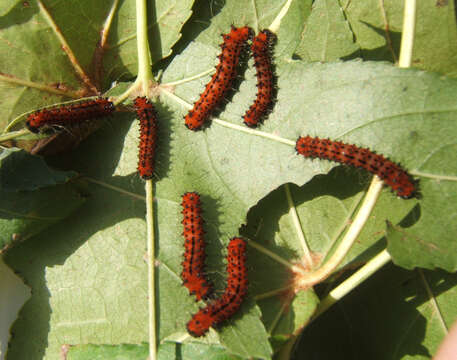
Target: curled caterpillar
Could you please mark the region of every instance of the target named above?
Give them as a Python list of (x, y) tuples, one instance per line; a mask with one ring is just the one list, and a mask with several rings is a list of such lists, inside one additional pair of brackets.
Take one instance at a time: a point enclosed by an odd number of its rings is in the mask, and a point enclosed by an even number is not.
[(258, 34), (253, 40), (251, 49), (254, 59), (254, 64), (256, 68), (257, 84), (257, 96), (255, 100), (243, 117), (245, 124), (250, 127), (256, 127), (262, 120), (271, 108), (274, 102), (275, 78), (273, 69), (271, 49), (277, 37), (272, 32), (267, 29), (265, 29)]
[(185, 117), (185, 124), (189, 130), (197, 130), (201, 129), (207, 119), (224, 97), (227, 92), (230, 88), (233, 81), (236, 76), (236, 71), (239, 61), (241, 52), (245, 47), (248, 39), (252, 37), (253, 31), (248, 26), (237, 28), (232, 26), (230, 33), (223, 35), (223, 42), (221, 45), (222, 52), (218, 57), (220, 61), (216, 68), (216, 71), (197, 102), (195, 102), (193, 107)]
[(106, 116), (111, 114), (115, 109), (114, 104), (106, 98), (98, 98), (100, 99), (84, 101), (80, 103), (63, 106), (47, 109), (42, 109), (30, 114), (27, 118), (26, 125), (29, 130), (34, 133), (38, 133), (42, 127), (47, 127), (66, 126), (87, 120)]
[(200, 196), (195, 192), (187, 192), (182, 197), (182, 209), (183, 218), (182, 223), (184, 227), (183, 234), (185, 240), (184, 245), (185, 249), (181, 277), (184, 286), (188, 288), (190, 294), (195, 295), (197, 300), (206, 299), (212, 294), (212, 284), (206, 279), (205, 272), (205, 246), (203, 224), (203, 220), (201, 216), (201, 209)]
[(397, 164), (387, 159), (382, 155), (373, 152), (366, 148), (360, 148), (355, 145), (347, 144), (341, 142), (307, 136), (305, 137), (299, 137), (296, 143), (296, 151), (305, 157), (325, 159), (356, 167), (360, 167), (378, 176), (401, 197), (406, 199), (418, 195), (416, 185), (411, 176)]
[(157, 138), (157, 114), (152, 103), (150, 103), (146, 97), (137, 97), (134, 101), (134, 105), (140, 124), (140, 137), (138, 163), (138, 171), (142, 179), (151, 179), (153, 175), (155, 167), (156, 140)]
[(199, 337), (204, 335), (208, 331), (210, 327), (215, 327), (231, 317), (237, 312), (246, 296), (248, 288), (248, 280), (246, 262), (246, 243), (244, 239), (236, 237), (231, 239), (228, 246), (227, 267), (227, 286), (222, 296), (210, 303), (205, 307), (200, 309), (187, 324), (187, 329), (190, 334), (195, 337)]

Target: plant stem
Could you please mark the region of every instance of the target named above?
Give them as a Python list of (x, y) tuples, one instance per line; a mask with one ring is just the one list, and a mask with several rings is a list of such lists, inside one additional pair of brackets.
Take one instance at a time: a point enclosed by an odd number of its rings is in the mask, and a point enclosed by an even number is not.
[(401, 44), (399, 63), (398, 66), (401, 68), (407, 68), (411, 66), (414, 41), (415, 28), (416, 16), (416, 0), (405, 0), (404, 9), (404, 14)]
[(298, 215), (292, 197), (289, 184), (285, 184), (285, 187), (284, 187), (289, 208), (289, 215), (293, 222), (294, 227), (296, 231), (297, 236), (299, 239), (304, 254), (304, 258), (306, 262), (307, 268), (311, 269), (313, 265), (313, 261), (312, 259), (310, 250), (306, 241)]
[[(155, 276), (155, 254), (153, 206), (154, 193), (152, 180), (147, 180), (145, 185), (146, 197), (146, 217), (147, 235), (148, 279), (148, 299), (149, 321), (149, 360), (156, 360), (157, 356), (156, 322)], [(137, 36), (138, 60), (138, 75), (133, 87), (141, 86), (143, 95), (149, 96), (149, 88), (153, 79), (151, 68), (151, 62), (148, 37), (147, 14), (147, 7), (146, 0), (136, 0)]]
[(285, 266), (291, 270), (293, 272), (298, 272), (304, 275), (306, 272), (302, 267), (294, 265), (281, 257), (274, 252), (270, 250), (250, 239), (247, 239), (249, 245), (257, 250), (262, 253), (268, 256), (277, 262)]
[(277, 33), (279, 30), (280, 25), (282, 20), (287, 13), (289, 9), (292, 2), (291, 0), (288, 0), (281, 9), (281, 10), (277, 16), (274, 20), (269, 27), (269, 28), (273, 33)]
[(334, 304), (359, 285), (377, 271), (391, 260), (390, 255), (385, 248), (384, 250), (369, 261), (355, 273), (330, 292), (319, 304), (318, 308), (313, 316), (313, 320), (324, 312)]
[(146, 215), (147, 237), (148, 271), (148, 296), (149, 318), (149, 360), (155, 360), (157, 355), (156, 342), (156, 325), (155, 302), (155, 257), (154, 230), (153, 207), (153, 201), (154, 197), (152, 180), (146, 180)]
[(141, 84), (143, 92), (147, 97), (148, 94), (148, 90), (150, 83), (153, 79), (151, 68), (151, 61), (149, 48), (147, 16), (147, 11), (146, 0), (136, 0), (137, 35), (138, 63), (138, 75), (135, 84)]
[(6, 141), (14, 139), (21, 136), (30, 134), (30, 131), (26, 129), (23, 129), (21, 130), (10, 132), (0, 135), (0, 143)]
[(364, 200), (354, 220), (332, 256), (318, 269), (300, 278), (300, 287), (309, 287), (321, 282), (330, 276), (345, 257), (360, 233), (369, 217), (382, 189), (383, 183), (377, 176), (374, 176)]

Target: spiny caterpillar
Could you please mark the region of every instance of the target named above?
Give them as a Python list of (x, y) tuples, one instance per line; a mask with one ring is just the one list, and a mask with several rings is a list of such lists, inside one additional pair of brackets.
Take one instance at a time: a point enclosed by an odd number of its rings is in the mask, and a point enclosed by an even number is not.
[(247, 42), (252, 36), (253, 32), (251, 28), (247, 27), (236, 28), (232, 26), (230, 33), (223, 35), (223, 42), (221, 45), (222, 52), (218, 57), (220, 61), (216, 68), (216, 71), (197, 102), (195, 102), (193, 107), (185, 117), (185, 124), (189, 130), (197, 130), (201, 129), (207, 119), (222, 100), (227, 92), (230, 88), (236, 76), (236, 72), (240, 57), (241, 52), (245, 47)]
[(366, 148), (360, 148), (355, 145), (347, 144), (341, 142), (307, 136), (305, 137), (299, 137), (296, 143), (296, 151), (305, 157), (325, 159), (345, 164), (363, 168), (371, 173), (375, 174), (380, 178), (397, 193), (397, 195), (405, 199), (413, 197), (418, 194), (415, 183), (410, 175), (397, 164), (387, 159), (382, 155), (374, 153)]
[(248, 288), (248, 279), (246, 263), (246, 243), (243, 238), (235, 237), (230, 240), (228, 247), (227, 264), (227, 286), (222, 296), (210, 303), (205, 307), (200, 309), (187, 324), (187, 329), (190, 334), (195, 337), (199, 337), (204, 335), (208, 331), (210, 327), (215, 327), (231, 317), (237, 312), (246, 296)]
[(182, 209), (183, 218), (182, 223), (184, 227), (183, 234), (185, 240), (184, 245), (185, 249), (181, 277), (184, 286), (188, 288), (190, 294), (195, 295), (197, 300), (206, 299), (212, 294), (212, 286), (205, 276), (205, 247), (202, 213), (200, 200), (200, 196), (195, 192), (187, 192), (182, 197)]
[(257, 96), (254, 102), (244, 116), (244, 124), (250, 127), (256, 127), (258, 124), (271, 108), (274, 100), (275, 84), (275, 78), (273, 70), (271, 49), (277, 37), (272, 32), (267, 29), (265, 29), (258, 34), (253, 40), (251, 48), (252, 54), (254, 58), (254, 64), (256, 68), (257, 84)]
[(156, 144), (157, 136), (157, 114), (152, 103), (150, 103), (146, 97), (137, 97), (134, 101), (134, 105), (140, 124), (140, 137), (138, 163), (138, 171), (142, 179), (151, 179), (153, 175), (155, 167)]
[(112, 102), (105, 98), (100, 98), (98, 99), (85, 101), (75, 104), (68, 105), (47, 109), (42, 109), (30, 114), (27, 118), (26, 126), (32, 133), (38, 133), (42, 127), (53, 127), (73, 125), (73, 124), (87, 120), (106, 116), (114, 112), (115, 108)]

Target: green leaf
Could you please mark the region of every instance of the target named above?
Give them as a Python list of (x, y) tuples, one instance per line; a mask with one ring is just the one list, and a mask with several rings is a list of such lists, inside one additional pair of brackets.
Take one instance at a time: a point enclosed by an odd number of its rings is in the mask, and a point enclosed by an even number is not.
[(124, 344), (115, 346), (111, 345), (98, 345), (86, 344), (88, 345), (67, 346), (65, 350), (66, 356), (65, 360), (106, 360), (110, 359), (115, 360), (143, 360), (147, 358), (149, 349), (148, 343), (139, 345), (133, 344)]
[[(305, 331), (296, 350), (294, 358), (317, 357), (324, 360), (339, 358), (354, 358), (379, 360), (394, 359), (406, 359), (423, 360), (432, 358), (442, 340), (452, 325), (457, 319), (457, 314), (455, 305), (457, 276), (440, 271), (406, 271), (390, 264), (351, 293), (338, 304), (314, 321)], [(322, 339), (330, 340), (333, 346), (322, 346)]]
[[(263, 239), (273, 239), (275, 241), (264, 245), (270, 250), (293, 263), (300, 259), (304, 262), (302, 245), (297, 235), (297, 229), (290, 212), (290, 207), (286, 194), (288, 186), (299, 218), (304, 237), (313, 254), (313, 269), (323, 264), (328, 257), (332, 254), (349, 224), (348, 220), (353, 216), (362, 199), (364, 186), (370, 178), (360, 171), (349, 172), (347, 168), (337, 167), (326, 176), (318, 176), (300, 188), (294, 185), (288, 185), (281, 187), (263, 199), (249, 212), (248, 224), (243, 233), (249, 238), (259, 241)], [(383, 196), (379, 200), (366, 226), (340, 266), (355, 265), (362, 264), (385, 247), (385, 219), (389, 219), (394, 223), (399, 223), (416, 203), (405, 201), (396, 201), (396, 206), (392, 208), (392, 199), (388, 196)], [(287, 279), (280, 276), (280, 269), (275, 269), (279, 283), (275, 284), (271, 279), (270, 284), (280, 288)], [(259, 268), (275, 268), (271, 260), (269, 264), (258, 264)], [(268, 292), (267, 288), (263, 290), (258, 293)]]
[(73, 177), (77, 174), (71, 171), (58, 171), (49, 168), (42, 158), (29, 155), (24, 151), (5, 149), (0, 154), (0, 189), (3, 191), (13, 192), (22, 191), (30, 191), (59, 184), (63, 184), (69, 181)]
[[(436, 71), (454, 76), (457, 74), (457, 50), (455, 46), (457, 39), (457, 26), (455, 14), (455, 5), (453, 1), (426, 1), (417, 3), (416, 23), (414, 40), (413, 65), (415, 67), (432, 71)], [(366, 60), (384, 60), (393, 61), (398, 59), (400, 47), (403, 22), (403, 2), (380, 2), (376, 0), (362, 1), (342, 0), (341, 3), (356, 40), (362, 51), (362, 57)], [(386, 33), (386, 20), (387, 21), (389, 37)]]
[(16, 6), (19, 6), (20, 3), (22, 5), (20, 6), (24, 6), (23, 1), (17, 0), (4, 0), (0, 5), (0, 16), (4, 16)]
[(77, 190), (71, 184), (42, 188), (37, 191), (29, 191), (13, 192), (0, 190), (0, 249), (5, 250), (5, 247), (17, 241), (23, 241), (36, 235), (53, 224), (60, 222), (67, 217), (83, 204), (85, 200)]
[[(159, 107), (162, 127), (159, 146), (162, 150), (159, 156), (157, 172), (160, 178), (156, 185), (156, 198), (159, 245), (159, 270), (160, 338), (174, 339), (185, 335), (185, 324), (197, 307), (179, 280), (181, 253), (180, 195), (186, 191), (197, 190), (203, 197), (208, 243), (209, 273), (214, 275), (218, 289), (222, 289), (224, 265), (221, 255), (229, 237), (235, 235), (249, 208), (276, 187), (286, 182), (305, 182), (316, 174), (327, 172), (331, 164), (326, 162), (304, 160), (293, 154), (293, 148), (264, 138), (243, 133), (215, 122), (204, 132), (192, 133), (183, 127), (178, 104), (172, 97), (162, 97), (168, 100), (168, 107)], [(409, 168), (418, 169), (435, 147), (454, 138), (451, 118), (452, 112), (443, 112), (451, 106), (444, 100), (455, 91), (456, 83), (416, 71), (396, 69), (388, 65), (361, 62), (306, 65), (300, 62), (281, 63), (281, 87), (286, 94), (280, 94), (276, 109), (262, 129), (290, 139), (283, 134), (303, 134), (311, 124), (318, 132), (370, 144), (385, 154), (393, 153)], [(136, 325), (140, 308), (143, 320), (147, 318), (145, 301), (129, 295), (133, 292), (145, 294), (145, 265), (140, 265), (143, 252), (145, 231), (141, 221), (143, 210), (142, 202), (135, 199), (131, 194), (94, 187), (90, 203), (70, 222), (56, 227), (51, 237), (70, 247), (56, 258), (66, 258), (64, 265), (48, 268), (46, 282), (53, 299), (50, 323), (49, 352), (54, 354), (59, 347), (59, 338), (65, 334), (71, 343), (81, 342), (79, 325), (73, 323), (65, 313), (70, 297), (59, 289), (63, 280), (72, 298), (83, 289), (97, 289), (103, 296), (82, 292), (77, 305), (72, 301), (72, 315), (87, 319), (97, 319), (96, 314), (103, 308), (110, 320), (110, 336), (115, 341), (138, 342), (147, 340), (145, 327), (141, 331)], [(135, 161), (138, 129), (135, 122), (125, 138), (121, 159), (111, 149), (123, 136), (129, 124), (116, 124), (117, 128), (104, 129), (97, 138), (87, 142), (79, 152), (87, 175), (135, 194), (141, 194), (142, 184), (135, 179)], [(41, 238), (39, 249), (34, 247), (27, 251), (42, 259), (41, 267), (45, 268), (56, 263), (55, 255), (45, 256), (50, 247), (56, 255), (55, 241), (48, 244)], [(417, 202), (397, 199), (386, 189), (381, 199), (386, 204), (380, 209), (387, 213), (389, 209), (408, 204), (403, 214)], [(252, 310), (247, 305), (240, 313), (244, 316), (227, 325), (242, 332), (256, 325), (256, 316), (244, 318)], [(294, 82), (309, 84), (299, 96), (288, 93), (284, 83), (297, 88)], [(22, 268), (18, 263), (28, 248), (15, 248), (9, 261)], [(226, 349), (239, 354), (237, 337), (227, 340), (223, 337)], [(423, 91), (430, 88), (441, 95), (440, 102), (432, 101), (431, 94), (424, 103)], [(229, 108), (242, 108), (235, 99), (220, 117), (230, 117)], [(94, 254), (108, 254), (112, 248), (118, 248), (115, 258), (94, 256)], [(87, 313), (87, 304), (84, 299), (92, 299), (94, 313)], [(423, 188), (423, 197), (440, 195)], [(314, 103), (325, 95), (326, 108)], [(125, 337), (124, 329), (135, 329), (135, 335)], [(338, 92), (344, 92), (345, 103), (340, 105)], [(88, 269), (96, 269), (98, 276), (87, 276)], [(104, 333), (104, 323), (99, 323), (97, 334)], [(218, 343), (216, 334), (212, 332), (209, 342)], [(430, 128), (434, 128), (437, 138), (429, 138)], [(89, 336), (92, 325), (88, 324), (83, 333)], [(256, 262), (257, 254), (250, 249), (252, 261)], [(32, 267), (26, 271), (37, 274), (42, 272)], [(369, 240), (376, 240), (383, 234), (373, 234)], [(119, 319), (113, 314), (123, 313), (127, 317)], [(80, 248), (75, 252), (71, 250), (71, 243)], [(67, 330), (58, 324), (63, 322), (69, 324)], [(268, 284), (272, 279), (263, 277), (261, 281)], [(242, 89), (239, 97), (245, 95), (249, 89)], [(332, 201), (324, 207), (335, 209)], [(16, 344), (12, 349), (22, 349), (15, 340)], [(366, 101), (373, 98), (378, 99), (376, 103)], [(361, 244), (359, 252), (368, 249)], [(112, 279), (112, 273), (123, 275)], [(442, 128), (434, 126), (438, 120)], [(400, 212), (393, 219), (401, 219)], [(117, 289), (114, 296), (109, 289)], [(126, 303), (119, 303), (119, 299), (126, 299)], [(113, 338), (112, 330), (119, 334)], [(378, 222), (387, 219), (385, 214)], [(86, 232), (81, 236), (81, 226)], [(417, 122), (412, 131), (410, 125)], [(84, 286), (83, 279), (90, 282)], [(286, 116), (283, 111), (294, 115)]]
[(313, 10), (307, 21), (302, 40), (299, 47), (296, 50), (296, 55), (300, 56), (303, 60), (311, 61), (334, 61), (342, 58), (352, 56), (359, 53), (359, 47), (354, 41), (353, 34), (338, 2), (329, 0), (319, 0), (314, 2)]
[[(108, 46), (104, 63), (105, 72), (110, 75), (104, 79), (107, 86), (113, 81), (117, 81), (120, 77), (124, 78), (136, 75), (138, 64), (137, 56), (136, 31), (135, 2), (121, 2), (119, 10), (116, 14), (116, 19), (108, 42)], [(148, 2), (148, 21), (150, 30), (148, 34), (151, 53), (151, 63), (154, 64), (172, 53), (172, 46), (178, 41), (181, 36), (181, 29), (186, 20), (193, 14), (191, 10), (194, 0), (171, 1), (165, 0), (159, 0), (152, 2)], [(104, 4), (105, 12), (111, 5), (111, 1)]]
[(193, 359), (200, 358), (204, 359), (221, 360), (232, 360), (241, 359), (231, 354), (228, 354), (223, 347), (198, 343), (181, 344), (177, 343), (165, 343), (159, 346), (158, 355), (158, 360), (179, 359)]
[[(1, 35), (2, 39), (0, 46), (0, 59), (2, 80), (0, 89), (4, 95), (0, 107), (0, 126), (3, 130), (14, 117), (45, 104), (57, 103), (61, 99), (56, 95), (48, 92), (43, 100), (43, 93), (34, 86), (27, 86), (28, 81), (38, 85), (49, 85), (50, 88), (57, 89), (64, 83), (67, 89), (75, 89), (79, 87), (79, 83), (75, 78), (70, 62), (61, 47), (55, 34), (43, 16), (36, 2), (30, 1), (27, 6), (16, 6), (7, 15), (0, 18)], [(83, 53), (87, 56), (88, 51), (86, 47)], [(70, 18), (70, 13), (66, 16)]]
[[(19, 4), (10, 11), (7, 16), (0, 18), (1, 38), (0, 47), (1, 81), (0, 90), (6, 94), (0, 104), (0, 128), (4, 128), (12, 119), (21, 114), (46, 105), (58, 103), (71, 97), (81, 97), (96, 88), (102, 92), (121, 77), (131, 77), (136, 75), (137, 67), (135, 4), (128, 1), (115, 2), (108, 0), (93, 2), (89, 0), (64, 2), (49, 0), (41, 7), (34, 1)], [(179, 38), (182, 25), (189, 18), (193, 1), (189, 0), (173, 2), (163, 0), (148, 4), (151, 22), (150, 34), (152, 64), (171, 54), (171, 48)], [(110, 11), (114, 11), (114, 17), (104, 51), (99, 48), (100, 35), (106, 24)], [(71, 60), (63, 48), (71, 50), (75, 57)], [(99, 83), (101, 74), (103, 79), (103, 85)], [(82, 88), (83, 83), (86, 87), (90, 85), (90, 89)], [(101, 58), (104, 62), (95, 64)], [(65, 40), (59, 40), (60, 35)]]
[(24, 151), (5, 149), (0, 154), (0, 192), (1, 196), (0, 209), (0, 250), (16, 241), (22, 241), (35, 235), (69, 215), (83, 203), (84, 199), (74, 186), (66, 183), (77, 173), (69, 171), (58, 171), (49, 168), (42, 158), (32, 156)]
[[(404, 70), (377, 63), (356, 62), (305, 65), (299, 62), (278, 65), (279, 86), (278, 101), (275, 110), (266, 122), (262, 130), (288, 140), (295, 140), (298, 134), (307, 134), (338, 139), (370, 148), (402, 164), (413, 173), (419, 175), (424, 199), (440, 199), (443, 186), (450, 186), (448, 192), (455, 194), (455, 181), (451, 180), (456, 170), (450, 161), (444, 168), (441, 160), (453, 156), (452, 146), (455, 142), (455, 129), (453, 122), (455, 107), (453, 98), (456, 90), (456, 83), (431, 74), (422, 73), (415, 70)], [(250, 139), (245, 141), (234, 138), (238, 135), (220, 128), (219, 124), (213, 124), (207, 132), (206, 150), (221, 167), (219, 173), (233, 183), (251, 179), (248, 183), (239, 185), (241, 193), (256, 197), (253, 202), (257, 201), (259, 192), (266, 193), (271, 189), (289, 181), (301, 184), (316, 174), (328, 171), (327, 162), (306, 160), (299, 165), (296, 157), (291, 156), (291, 151), (278, 143), (274, 146), (259, 133), (257, 137), (242, 136)], [(250, 102), (249, 83), (253, 81), (248, 73), (245, 81), (220, 117), (236, 124)], [(192, 89), (202, 88), (208, 79), (204, 77), (182, 85), (174, 90), (176, 96), (186, 99), (191, 103), (199, 92)], [(238, 163), (237, 178), (231, 178), (229, 168), (235, 166), (225, 156), (218, 159), (216, 154), (221, 150), (223, 154), (229, 151)], [(450, 232), (435, 239), (444, 249), (453, 238)], [(195, 49), (188, 48), (188, 62), (196, 57), (193, 53), (205, 54), (199, 46), (195, 44)], [(446, 184), (431, 179), (437, 169), (443, 177), (452, 176)], [(429, 211), (430, 216), (436, 216), (437, 207), (426, 207), (422, 211)], [(164, 73), (164, 82), (168, 80), (167, 74), (177, 74), (173, 62), (169, 72)], [(446, 214), (453, 214), (453, 211), (441, 213), (443, 221), (450, 221)], [(424, 186), (431, 180), (438, 185), (434, 188)], [(201, 153), (201, 148), (187, 151), (193, 154)], [(435, 264), (451, 270), (456, 267), (442, 264)], [(181, 59), (176, 57), (176, 67), (181, 67)], [(439, 149), (439, 158), (429, 156)], [(245, 155), (254, 153), (252, 161)], [(261, 162), (260, 170), (253, 170)], [(284, 169), (290, 170), (291, 178)], [(450, 257), (455, 261), (455, 257), (451, 252)], [(192, 74), (181, 74), (184, 78)], [(176, 106), (171, 99), (170, 106)], [(432, 166), (434, 171), (427, 171)], [(429, 231), (437, 231), (432, 227)]]

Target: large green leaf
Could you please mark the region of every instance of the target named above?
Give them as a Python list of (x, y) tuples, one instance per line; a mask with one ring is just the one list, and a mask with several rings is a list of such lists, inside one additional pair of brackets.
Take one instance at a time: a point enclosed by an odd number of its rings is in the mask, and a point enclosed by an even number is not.
[[(424, 204), (440, 200), (443, 187), (450, 187), (445, 193), (455, 194), (455, 182), (452, 178), (456, 171), (452, 162), (443, 163), (444, 159), (452, 157), (456, 129), (454, 125), (455, 107), (453, 99), (457, 84), (451, 80), (445, 80), (436, 75), (423, 73), (415, 70), (400, 70), (386, 64), (354, 62), (306, 65), (300, 62), (281, 63), (278, 58), (279, 94), (275, 110), (266, 123), (262, 130), (285, 139), (294, 140), (300, 133), (340, 139), (347, 142), (369, 147), (401, 163), (414, 174), (421, 176), (420, 183)], [(187, 152), (200, 158), (208, 154), (212, 156), (211, 166), (220, 165), (219, 175), (233, 184), (237, 183), (246, 201), (250, 196), (254, 204), (260, 198), (259, 194), (287, 182), (303, 183), (316, 174), (327, 171), (329, 163), (297, 159), (291, 148), (264, 138), (262, 133), (250, 136), (222, 127), (216, 122), (205, 134), (204, 142)], [(227, 106), (221, 117), (235, 124), (251, 100), (249, 84), (253, 82), (247, 73), (248, 81), (242, 84), (240, 91)], [(453, 231), (448, 231), (436, 223), (425, 230), (444, 251), (453, 240)], [(176, 88), (174, 95), (192, 101), (199, 92), (191, 89), (201, 88), (208, 78), (204, 77)], [(168, 80), (167, 74), (176, 75), (175, 67), (181, 67), (183, 60), (179, 56), (164, 75), (164, 82)], [(451, 261), (446, 263), (435, 262), (435, 266), (440, 266), (451, 270), (456, 268), (455, 255), (450, 251)], [(189, 48), (188, 64), (195, 58), (194, 52), (204, 53), (201, 47), (196, 44)], [(229, 151), (239, 167), (236, 178), (229, 175), (235, 165), (224, 155)], [(177, 104), (175, 97), (165, 93), (170, 105), (185, 113)], [(422, 210), (422, 215), (429, 211), (430, 216), (436, 216), (436, 207), (425, 206)], [(455, 213), (450, 210), (443, 213), (443, 220), (454, 226), (446, 215)], [(439, 181), (440, 177), (452, 176), (448, 182)], [(193, 141), (199, 142), (200, 132)], [(428, 254), (420, 254), (422, 261)], [(430, 156), (439, 150), (439, 156)], [(401, 200), (390, 200), (402, 204)], [(221, 151), (223, 155), (216, 155)], [(262, 164), (257, 171), (258, 164)]]

